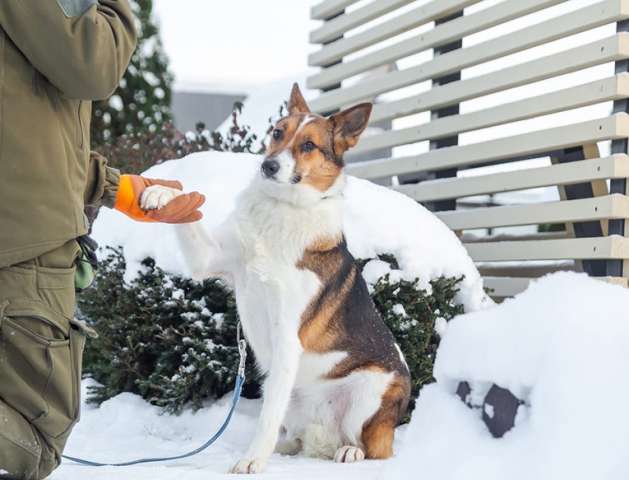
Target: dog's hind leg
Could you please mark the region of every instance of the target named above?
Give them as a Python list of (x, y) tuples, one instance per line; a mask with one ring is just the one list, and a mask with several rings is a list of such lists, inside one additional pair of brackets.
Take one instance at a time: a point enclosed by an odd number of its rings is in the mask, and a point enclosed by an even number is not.
[(348, 445), (342, 447), (337, 450), (334, 456), (334, 461), (338, 463), (351, 463), (364, 460), (365, 454), (363, 450), (359, 447)]
[(302, 443), (301, 439), (297, 437), (294, 433), (288, 431), (286, 427), (282, 426), (280, 430), (280, 437), (275, 448), (275, 453), (278, 453), (282, 455), (288, 455), (293, 456), (299, 453), (302, 449)]
[(396, 423), (388, 414), (376, 414), (364, 428), (362, 436), (362, 440), (365, 446), (366, 453), (366, 457), (370, 459), (385, 459), (390, 458), (393, 454), (393, 446), (394, 434)]
[(410, 385), (407, 377), (397, 376), (390, 384), (382, 397), (382, 402), (380, 407), (376, 413), (365, 423), (362, 430), (361, 439), (365, 447), (366, 457), (370, 459), (385, 459), (390, 458), (393, 454), (393, 445), (395, 429), (402, 416), (406, 411), (409, 397)]
[(279, 440), (277, 444), (274, 452), (282, 455), (286, 455), (293, 456), (298, 454), (302, 449), (302, 442), (297, 438), (290, 439), (283, 439)]
[(303, 434), (303, 452), (305, 456), (318, 458), (333, 459), (338, 448), (342, 445), (339, 433), (332, 430), (335, 426), (326, 426), (319, 424), (310, 424), (305, 427)]

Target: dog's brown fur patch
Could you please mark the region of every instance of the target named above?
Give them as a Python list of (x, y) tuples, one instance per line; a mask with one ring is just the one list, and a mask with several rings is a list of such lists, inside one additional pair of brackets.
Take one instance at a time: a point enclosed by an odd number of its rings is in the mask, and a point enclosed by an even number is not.
[[(345, 291), (353, 284), (355, 273), (351, 274), (340, 286), (339, 291), (333, 292), (320, 302), (312, 302), (302, 316), (302, 322), (299, 331), (299, 335), (303, 348), (307, 351), (321, 353), (331, 350), (340, 333), (334, 319), (341, 305)], [(338, 272), (338, 254), (336, 250), (340, 242), (338, 238), (329, 237), (318, 240), (307, 249), (297, 267), (301, 269), (307, 269), (313, 271), (324, 283), (330, 281)]]
[(295, 133), (297, 132), (299, 126), (305, 118), (306, 114), (296, 114), (280, 119), (276, 124), (274, 129), (279, 131), (283, 134), (279, 140), (273, 139), (271, 141), (267, 148), (266, 154), (268, 158), (275, 156), (285, 149), (290, 147), (294, 140)]
[(317, 239), (306, 249), (306, 253), (312, 253), (319, 252), (317, 253), (325, 252), (329, 251), (337, 247), (342, 241), (342, 237), (326, 236)]
[(307, 250), (296, 267), (313, 271), (319, 278), (323, 286), (303, 314), (299, 334), (303, 348), (307, 351), (319, 353), (334, 351), (345, 351), (349, 355), (333, 368), (327, 378), (342, 378), (357, 370), (372, 368), (387, 372), (397, 372), (401, 375), (408, 377), (408, 369), (401, 359), (395, 346), (395, 339), (378, 314), (376, 310), (361, 273), (354, 259), (347, 249), (344, 238), (330, 249), (335, 239), (319, 240)]
[(393, 453), (393, 447), (394, 431), (400, 419), (406, 411), (410, 392), (410, 384), (407, 378), (397, 374), (383, 395), (380, 410), (364, 424), (361, 439), (365, 447), (366, 458), (373, 459), (386, 459), (391, 457)]
[[(308, 184), (320, 191), (326, 191), (331, 187), (342, 172), (342, 165), (338, 162), (333, 149), (330, 127), (327, 120), (321, 117), (309, 118), (307, 125), (299, 129), (292, 148), (292, 154), (296, 162), (295, 170), (303, 179), (303, 183)], [(312, 152), (302, 152), (302, 146), (307, 142), (312, 142), (316, 147)]]

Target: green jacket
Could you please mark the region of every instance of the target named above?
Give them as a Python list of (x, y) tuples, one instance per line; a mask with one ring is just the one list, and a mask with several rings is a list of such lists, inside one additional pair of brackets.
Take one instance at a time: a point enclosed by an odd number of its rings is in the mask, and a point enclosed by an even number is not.
[(118, 173), (107, 167), (104, 158), (90, 152), (90, 132), (91, 101), (107, 98), (114, 92), (126, 69), (136, 45), (136, 36), (132, 12), (127, 0), (0, 0), (0, 268), (34, 258), (86, 233), (88, 228), (84, 212), (85, 204), (111, 204), (117, 187)]

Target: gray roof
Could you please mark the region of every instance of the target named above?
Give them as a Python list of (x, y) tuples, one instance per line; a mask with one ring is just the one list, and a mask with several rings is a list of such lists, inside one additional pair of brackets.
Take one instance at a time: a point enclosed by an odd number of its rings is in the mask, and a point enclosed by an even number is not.
[(203, 122), (210, 131), (215, 130), (232, 112), (234, 103), (238, 101), (242, 101), (247, 97), (243, 94), (216, 93), (202, 92), (189, 92), (173, 91), (172, 109), (174, 117), (174, 123), (176, 128), (183, 132), (194, 130), (197, 122)]

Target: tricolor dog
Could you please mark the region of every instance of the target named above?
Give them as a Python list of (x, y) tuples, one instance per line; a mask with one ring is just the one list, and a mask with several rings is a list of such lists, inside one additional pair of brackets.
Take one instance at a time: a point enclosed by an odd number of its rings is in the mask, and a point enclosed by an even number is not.
[[(273, 452), (314, 456), (333, 459), (338, 462), (352, 462), (364, 459), (384, 459), (391, 456), (395, 429), (408, 404), (410, 388), (409, 372), (401, 351), (375, 309), (358, 266), (348, 250), (343, 233), (344, 152), (355, 145), (368, 122), (372, 106), (364, 103), (326, 118), (311, 113), (297, 85), (294, 85), (288, 107), (288, 115), (276, 124), (259, 174), (241, 194), (231, 217), (216, 231), (206, 232), (200, 223), (177, 227), (182, 249), (196, 279), (221, 276), (233, 286), (243, 330), (265, 375), (263, 403), (255, 435), (247, 452), (232, 468), (233, 473), (256, 473), (262, 471)], [(178, 193), (162, 187), (151, 187), (142, 198), (143, 208), (160, 208)]]

